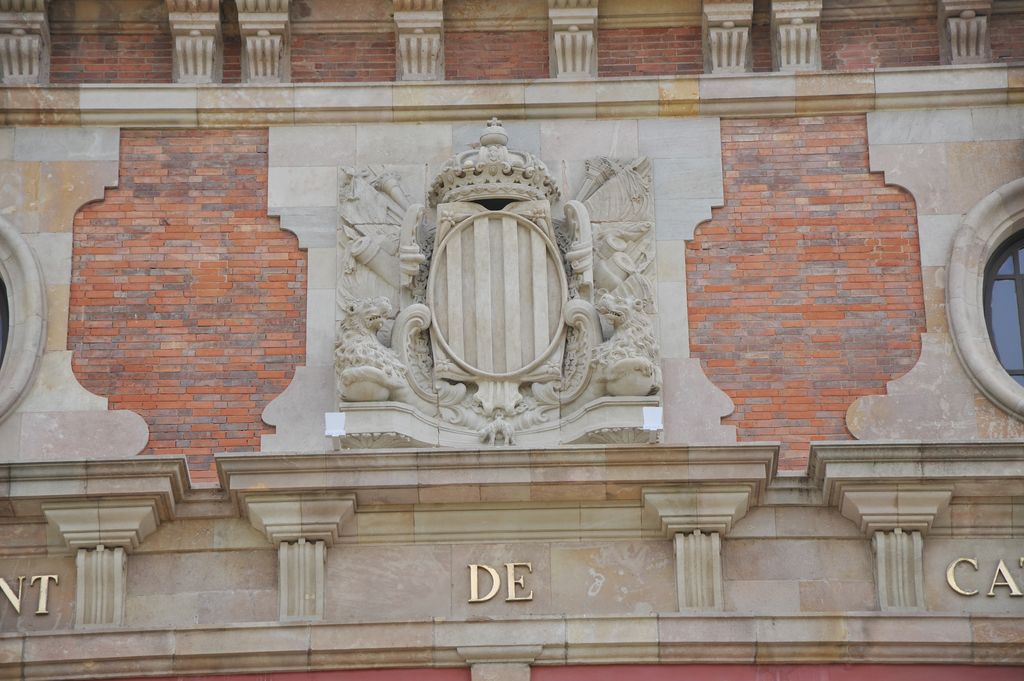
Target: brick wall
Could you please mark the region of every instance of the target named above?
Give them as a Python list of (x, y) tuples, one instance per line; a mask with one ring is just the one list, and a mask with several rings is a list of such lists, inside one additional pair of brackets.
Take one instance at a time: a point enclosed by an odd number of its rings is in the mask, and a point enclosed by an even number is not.
[(449, 32), (445, 34), (445, 57), (446, 77), (451, 80), (477, 80), (532, 79), (549, 77), (549, 51), (547, 31), (485, 32), (467, 32)]
[(109, 398), (111, 408), (135, 410), (145, 418), (152, 432), (146, 454), (188, 454), (195, 474), (212, 477), (210, 454), (221, 451), (251, 451), (258, 448), (260, 434), (268, 430), (260, 420), (264, 406), (287, 386), (295, 367), (305, 361), (305, 258), (294, 236), (279, 229), (276, 219), (267, 218), (267, 130), (131, 130), (122, 132), (119, 188), (107, 191), (103, 200), (84, 207), (75, 217), (69, 336), (76, 374), (86, 389)]
[(822, 24), (820, 33), (823, 70), (859, 70), (880, 67), (939, 65), (939, 42), (935, 18), (919, 19), (898, 19), (879, 21), (850, 21), (826, 22)]
[(858, 396), (884, 393), (886, 383), (911, 369), (919, 354), (924, 315), (914, 200), (902, 189), (885, 186), (881, 173), (869, 173), (864, 116), (729, 120), (721, 121), (726, 205), (713, 211), (713, 219), (699, 227), (695, 239), (688, 244), (687, 265), (691, 349), (712, 382), (728, 393), (735, 403), (735, 413), (723, 422), (736, 425), (741, 441), (782, 440), (782, 465), (797, 469), (805, 463), (810, 440), (846, 439), (845, 411)]
[(1014, 14), (999, 14), (990, 16), (990, 34), (993, 57), (994, 61), (1007, 62), (1024, 62), (1024, 13), (1016, 13)]
[(292, 82), (357, 82), (394, 81), (396, 72), (396, 55), (394, 33), (369, 33), (365, 34), (342, 34), (328, 35), (292, 34), (291, 58)]
[(111, 35), (55, 33), (51, 36), (51, 83), (170, 83), (172, 79), (172, 41), (169, 33), (132, 34)]
[(701, 73), (703, 69), (701, 30), (700, 26), (688, 27), (601, 29), (598, 33), (598, 64), (600, 76), (695, 74)]

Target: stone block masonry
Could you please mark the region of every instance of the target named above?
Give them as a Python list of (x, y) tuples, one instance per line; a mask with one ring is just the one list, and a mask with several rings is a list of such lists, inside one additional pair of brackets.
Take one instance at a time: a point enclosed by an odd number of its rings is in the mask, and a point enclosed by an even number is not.
[(781, 463), (784, 468), (803, 468), (810, 441), (848, 439), (844, 416), (849, 405), (861, 395), (885, 393), (885, 383), (909, 370), (917, 360), (925, 321), (915, 203), (905, 190), (885, 185), (881, 173), (869, 173), (865, 119), (857, 116), (722, 121), (725, 207), (713, 211), (713, 220), (700, 226), (686, 253), (691, 352), (701, 360), (708, 378), (732, 398), (736, 412), (722, 423), (737, 425), (739, 441), (783, 441)]
[(255, 451), (266, 428), (259, 417), (266, 404), (286, 387), (295, 369), (305, 358), (306, 260), (293, 235), (279, 229), (277, 218), (267, 217), (267, 130), (132, 130), (121, 133), (119, 187), (107, 191), (103, 200), (86, 206), (75, 216), (69, 336), (77, 378), (91, 391), (109, 398), (111, 408), (133, 410), (145, 418), (152, 434), (145, 454), (187, 454), (195, 479), (214, 479), (210, 463), (214, 452)]

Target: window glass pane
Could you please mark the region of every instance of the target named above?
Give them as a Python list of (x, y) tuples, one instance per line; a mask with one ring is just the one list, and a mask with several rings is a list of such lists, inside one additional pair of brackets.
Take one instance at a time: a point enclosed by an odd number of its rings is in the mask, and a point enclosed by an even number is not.
[(990, 312), (993, 346), (1003, 366), (1009, 370), (1015, 370), (1024, 369), (1024, 357), (1021, 346), (1019, 320), (1015, 287), (1015, 282), (1011, 280), (993, 282)]
[(1013, 267), (1015, 252), (1008, 254), (1000, 265), (997, 271), (997, 275), (1012, 275), (1014, 271)]
[(9, 315), (9, 311), (6, 288), (3, 281), (0, 279), (0, 364), (2, 364), (8, 338), (8, 330), (10, 322)]
[(1020, 385), (1024, 386), (1024, 375), (1015, 375), (1011, 377)]

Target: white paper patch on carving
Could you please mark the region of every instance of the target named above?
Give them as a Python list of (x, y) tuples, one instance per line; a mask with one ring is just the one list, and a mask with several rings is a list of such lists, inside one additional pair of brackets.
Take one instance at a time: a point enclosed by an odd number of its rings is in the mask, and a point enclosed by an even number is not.
[(643, 430), (648, 431), (659, 431), (663, 429), (663, 407), (643, 407)]
[(338, 437), (346, 435), (345, 424), (346, 414), (342, 412), (327, 412), (325, 415), (325, 435), (329, 437)]

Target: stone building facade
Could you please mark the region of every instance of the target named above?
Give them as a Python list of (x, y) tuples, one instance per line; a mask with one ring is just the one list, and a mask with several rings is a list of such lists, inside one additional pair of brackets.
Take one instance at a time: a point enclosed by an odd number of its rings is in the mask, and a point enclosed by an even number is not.
[(1024, 670), (1024, 312), (1024, 53), (1024, 4), (1016, 0), (769, 0), (753, 2), (585, 0), (0, 0), (0, 677), (21, 679), (210, 677), (473, 681), (604, 679), (1020, 679)]

